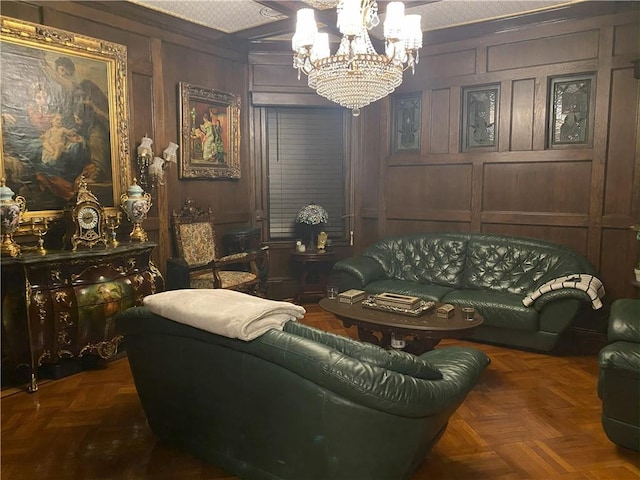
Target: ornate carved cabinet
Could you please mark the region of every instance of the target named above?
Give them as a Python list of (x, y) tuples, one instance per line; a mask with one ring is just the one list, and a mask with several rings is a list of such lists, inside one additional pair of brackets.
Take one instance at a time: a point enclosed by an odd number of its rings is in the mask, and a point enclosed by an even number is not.
[(29, 391), (37, 391), (38, 367), (59, 364), (67, 359), (78, 359), (90, 353), (106, 360), (115, 354), (122, 337), (115, 330), (115, 317), (119, 312), (132, 306), (141, 305), (144, 296), (163, 290), (165, 281), (149, 257), (156, 244), (141, 243), (96, 250), (50, 252), (45, 255), (29, 253), (17, 258), (2, 258), (2, 361), (17, 369), (27, 368), (30, 375)]

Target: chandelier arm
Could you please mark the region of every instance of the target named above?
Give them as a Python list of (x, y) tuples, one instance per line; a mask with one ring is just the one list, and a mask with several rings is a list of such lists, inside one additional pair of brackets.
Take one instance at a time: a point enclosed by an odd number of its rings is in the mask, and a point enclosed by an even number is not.
[[(392, 63), (395, 58), (397, 53), (396, 44), (398, 42), (390, 41), (392, 40), (387, 40), (388, 45), (390, 43), (393, 47), (393, 55), (390, 57), (386, 55), (386, 50), (384, 56), (388, 58), (388, 60), (386, 63), (386, 65), (388, 65)], [(404, 71), (406, 68), (402, 70)]]

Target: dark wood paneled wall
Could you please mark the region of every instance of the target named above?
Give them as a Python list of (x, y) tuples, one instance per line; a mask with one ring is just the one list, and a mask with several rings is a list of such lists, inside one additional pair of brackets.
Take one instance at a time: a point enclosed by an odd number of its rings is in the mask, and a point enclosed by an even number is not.
[[(398, 93), (420, 93), (422, 98), (422, 148), (418, 154), (391, 154), (391, 97), (364, 108), (360, 117), (352, 121), (348, 132), (353, 166), (355, 249), (342, 248), (340, 257), (357, 252), (381, 237), (405, 233), (444, 230), (490, 232), (536, 237), (568, 245), (587, 255), (601, 273), (610, 299), (637, 294), (630, 282), (638, 245), (628, 227), (638, 222), (638, 100), (638, 80), (634, 79), (631, 61), (640, 57), (638, 35), (638, 6), (634, 2), (592, 2), (562, 9), (562, 21), (549, 12), (514, 23), (503, 21), (485, 25), (462, 27), (427, 34), (415, 76), (407, 72)], [(258, 225), (267, 202), (262, 184), (264, 173), (261, 105), (327, 104), (296, 79), (289, 54), (248, 53), (246, 45), (232, 46), (225, 35), (124, 2), (2, 2), (2, 14), (127, 45), (128, 58), (131, 152), (145, 133), (154, 138), (157, 152), (179, 136), (177, 83), (181, 81), (242, 95), (241, 142), (242, 176), (240, 181), (179, 181), (175, 165), (168, 170), (166, 184), (154, 192), (154, 210), (145, 227), (161, 245), (156, 258), (162, 267), (172, 252), (168, 216), (188, 196), (213, 208), (219, 223), (219, 236), (232, 226)], [(548, 149), (546, 139), (549, 78), (583, 73), (595, 74), (594, 123), (592, 142), (579, 148)], [(500, 94), (497, 148), (464, 152), (460, 149), (461, 90), (464, 86), (499, 84)], [(287, 244), (275, 259), (276, 276), (287, 275)], [(605, 14), (584, 13), (602, 3)]]
[[(631, 283), (638, 245), (629, 227), (638, 222), (638, 125), (639, 81), (633, 78), (632, 60), (640, 58), (637, 4), (630, 11), (529, 26), (474, 38), (426, 44), (414, 77), (408, 71), (397, 94), (418, 93), (422, 95), (422, 145), (416, 154), (392, 154), (390, 148), (390, 98), (366, 108), (363, 117), (365, 169), (361, 172), (360, 183), (373, 187), (359, 189), (359, 226), (356, 237), (358, 250), (380, 237), (416, 232), (450, 230), (495, 233), (534, 237), (567, 245), (586, 255), (597, 268), (607, 288), (608, 299), (637, 295), (637, 290)], [(593, 73), (595, 93), (591, 107), (595, 117), (588, 143), (572, 148), (547, 148), (548, 101), (550, 78)], [(461, 145), (462, 88), (489, 84), (500, 86), (497, 147), (462, 150)]]

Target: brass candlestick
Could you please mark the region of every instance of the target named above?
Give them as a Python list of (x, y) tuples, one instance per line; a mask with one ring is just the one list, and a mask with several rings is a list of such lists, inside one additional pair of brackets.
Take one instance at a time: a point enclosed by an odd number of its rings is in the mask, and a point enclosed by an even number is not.
[(38, 237), (37, 243), (36, 252), (44, 256), (47, 253), (44, 247), (44, 236), (48, 232), (49, 226), (49, 218), (31, 218), (31, 233)]
[(117, 235), (116, 231), (119, 226), (121, 221), (121, 216), (119, 212), (114, 215), (110, 216), (106, 218), (107, 227), (109, 230), (109, 245), (114, 248), (120, 244), (117, 240)]

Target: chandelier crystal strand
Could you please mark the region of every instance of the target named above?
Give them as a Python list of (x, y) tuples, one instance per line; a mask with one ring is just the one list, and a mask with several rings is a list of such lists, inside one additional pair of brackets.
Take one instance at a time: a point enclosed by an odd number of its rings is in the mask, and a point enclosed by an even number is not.
[(418, 51), (422, 46), (421, 19), (419, 15), (404, 15), (404, 3), (391, 1), (388, 5), (384, 29), (386, 45), (385, 54), (377, 54), (369, 37), (368, 30), (379, 24), (377, 2), (373, 0), (339, 0), (337, 7), (338, 19), (337, 25), (343, 37), (336, 54), (330, 55), (328, 34), (317, 31), (313, 10), (304, 8), (298, 12), (296, 31), (292, 40), (292, 47), (295, 53), (293, 67), (308, 75), (308, 85), (320, 95), (353, 111), (354, 116), (358, 115), (361, 108), (392, 93), (402, 82), (403, 71), (409, 67), (413, 70), (418, 61)]

